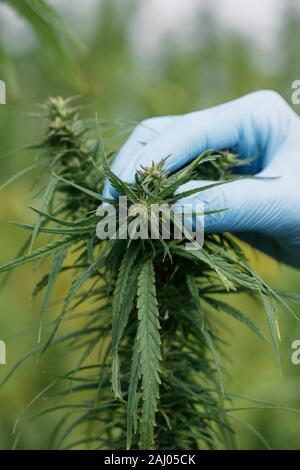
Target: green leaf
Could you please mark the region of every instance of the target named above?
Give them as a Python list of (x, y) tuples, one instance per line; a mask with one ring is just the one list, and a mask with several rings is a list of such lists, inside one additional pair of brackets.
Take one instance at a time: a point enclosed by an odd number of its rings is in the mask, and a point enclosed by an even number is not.
[(128, 392), (127, 411), (127, 450), (131, 450), (133, 434), (136, 434), (138, 425), (138, 407), (139, 395), (137, 391), (140, 378), (140, 352), (138, 348), (138, 340), (136, 335), (134, 343), (133, 350), (129, 384)]
[(272, 448), (270, 444), (269, 443), (259, 431), (253, 426), (245, 420), (244, 419), (229, 412), (228, 415), (229, 416), (242, 424), (246, 428), (252, 432), (263, 444), (268, 450), (272, 450)]
[(85, 271), (83, 271), (73, 283), (68, 293), (66, 298), (62, 309), (58, 317), (55, 322), (55, 325), (52, 332), (44, 346), (43, 353), (48, 349), (52, 342), (58, 329), (63, 318), (66, 313), (67, 309), (72, 301), (79, 290), (88, 280), (95, 272), (97, 270), (104, 265), (104, 259), (100, 255), (95, 262)]
[[(161, 197), (165, 199), (167, 197), (175, 192), (180, 186), (193, 179), (192, 175), (195, 170), (202, 160), (204, 160), (212, 154), (212, 150), (207, 150), (200, 155), (196, 158), (191, 161), (188, 165), (174, 173), (174, 174), (169, 176), (165, 183), (165, 187), (161, 190)], [(215, 159), (215, 157), (212, 158)]]
[[(220, 181), (208, 184), (204, 186), (196, 188), (191, 189), (180, 193), (180, 192), (168, 199), (168, 202), (172, 204), (176, 202), (181, 199), (186, 198), (192, 195), (200, 193), (202, 191), (206, 191), (215, 187), (233, 182), (237, 180), (239, 178), (232, 178), (232, 179), (224, 181)], [(228, 210), (228, 208), (221, 208), (218, 210)]]
[[(40, 210), (44, 212), (47, 211), (57, 185), (57, 180), (58, 179), (55, 178), (51, 179), (46, 188), (44, 192), (43, 198)], [(35, 223), (29, 248), (29, 253), (31, 252), (32, 248), (40, 227), (43, 220), (41, 216), (39, 214), (38, 216)]]
[(34, 164), (29, 166), (21, 170), (15, 174), (3, 183), (0, 186), (0, 190), (2, 190), (4, 189), (19, 178), (28, 173), (41, 166), (41, 163), (36, 163)]
[(101, 195), (72, 181), (60, 176), (55, 173), (53, 173), (56, 178), (61, 181), (67, 184), (92, 197), (93, 198), (98, 200), (102, 202), (106, 202), (111, 204), (116, 202), (114, 200), (102, 197)]
[(60, 240), (50, 243), (31, 253), (25, 256), (16, 259), (0, 267), (0, 273), (8, 271), (22, 265), (24, 265), (30, 262), (34, 262), (40, 259), (47, 257), (52, 253), (63, 247), (67, 247), (75, 242), (74, 238), (65, 237)]
[(120, 381), (120, 364), (118, 354), (118, 347), (128, 320), (136, 291), (136, 286), (137, 274), (134, 276), (132, 272), (134, 264), (137, 258), (140, 246), (136, 244), (131, 244), (129, 248), (126, 250), (120, 266), (113, 297), (112, 328), (112, 349), (113, 357), (112, 368), (113, 372), (112, 377), (112, 385), (115, 396), (118, 399), (122, 399), (122, 395)]
[(271, 304), (273, 299), (270, 300), (266, 295), (261, 294), (261, 296), (267, 315), (268, 322), (271, 334), (272, 342), (277, 362), (279, 367), (281, 367), (280, 352), (279, 342), (281, 338), (280, 337), (280, 333), (278, 321), (276, 308), (275, 303)]
[(215, 271), (224, 285), (227, 291), (232, 290), (236, 290), (234, 285), (230, 279), (228, 277), (228, 271), (226, 272), (224, 268), (228, 267), (224, 264), (220, 266), (220, 264), (217, 259), (213, 257), (203, 249), (200, 250), (194, 250), (190, 251), (191, 255), (209, 266)]
[(46, 219), (54, 222), (58, 224), (63, 226), (76, 228), (86, 224), (98, 220), (98, 218), (94, 216), (86, 217), (83, 219), (75, 220), (77, 221), (63, 219), (56, 217), (48, 213), (43, 212), (37, 209), (30, 206), (29, 207), (30, 209), (39, 215)]
[(187, 275), (186, 279), (187, 281), (187, 285), (191, 295), (193, 302), (195, 306), (198, 317), (198, 321), (202, 332), (204, 331), (205, 322), (203, 309), (202, 308), (199, 297), (199, 291), (195, 278), (191, 275)]
[(137, 348), (140, 355), (140, 371), (142, 380), (143, 402), (141, 422), (141, 434), (140, 432), (141, 449), (151, 449), (154, 445), (154, 438), (155, 416), (157, 409), (157, 403), (159, 398), (160, 374), (161, 351), (159, 315), (157, 304), (155, 284), (155, 274), (152, 260), (150, 259), (143, 264), (138, 281), (138, 299), (137, 304), (139, 321), (137, 335)]
[(100, 127), (99, 122), (97, 116), (96, 118), (98, 137), (98, 148), (100, 156), (100, 161), (103, 166), (103, 174), (110, 182), (115, 189), (122, 195), (127, 195), (130, 201), (135, 203), (139, 201), (135, 194), (134, 189), (134, 185), (125, 182), (120, 179), (117, 175), (113, 173), (108, 162), (104, 145)]
[(48, 283), (45, 295), (42, 306), (40, 317), (40, 323), (38, 337), (38, 345), (41, 340), (42, 328), (44, 321), (46, 311), (48, 306), (49, 300), (57, 279), (61, 271), (66, 255), (67, 251), (66, 249), (62, 249), (55, 253), (51, 270), (48, 276)]
[(43, 0), (1, 0), (5, 3), (7, 3), (19, 13), (32, 27), (39, 38), (53, 54), (64, 66), (65, 73), (82, 89), (85, 83), (82, 72), (78, 65), (74, 51), (84, 51), (84, 47), (81, 42), (67, 26), (63, 20), (47, 2)]
[(251, 330), (261, 339), (266, 342), (270, 345), (269, 341), (261, 330), (250, 318), (245, 315), (238, 309), (234, 307), (229, 304), (218, 299), (214, 299), (207, 296), (203, 298), (205, 301), (216, 309), (228, 314), (237, 320), (241, 322)]
[(210, 350), (213, 359), (215, 364), (218, 381), (219, 388), (220, 392), (224, 395), (225, 392), (224, 389), (222, 377), (222, 368), (220, 363), (215, 345), (211, 334), (206, 330), (205, 329), (203, 333), (207, 344)]
[(43, 289), (47, 287), (49, 279), (49, 273), (47, 273), (38, 281), (32, 292), (32, 301), (36, 300), (35, 299)]
[(278, 294), (280, 296), (286, 298), (286, 299), (296, 303), (296, 304), (300, 304), (300, 296), (298, 293), (283, 291), (278, 289), (274, 289), (274, 292)]

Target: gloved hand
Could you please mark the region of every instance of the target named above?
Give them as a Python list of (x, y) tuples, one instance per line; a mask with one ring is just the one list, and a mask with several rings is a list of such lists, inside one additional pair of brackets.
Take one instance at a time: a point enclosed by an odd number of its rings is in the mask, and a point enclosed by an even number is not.
[[(229, 103), (181, 116), (152, 118), (145, 121), (138, 126), (117, 155), (112, 165), (113, 171), (125, 181), (134, 182), (134, 175), (137, 170), (170, 155), (166, 162), (165, 168), (169, 172), (176, 170), (205, 150), (233, 148), (241, 157), (257, 157), (253, 165), (256, 177), (268, 177), (260, 179), (250, 178), (236, 181), (207, 190), (192, 196), (203, 202), (206, 212), (229, 207), (228, 211), (205, 216), (205, 232), (234, 232), (240, 237), (255, 247), (288, 264), (300, 268), (300, 119), (279, 94), (272, 91), (259, 91)], [(200, 187), (208, 182), (193, 181), (180, 188), (180, 192), (199, 186)], [(104, 196), (109, 197), (115, 196), (113, 188), (106, 182)], [(180, 201), (192, 203), (190, 198)]]

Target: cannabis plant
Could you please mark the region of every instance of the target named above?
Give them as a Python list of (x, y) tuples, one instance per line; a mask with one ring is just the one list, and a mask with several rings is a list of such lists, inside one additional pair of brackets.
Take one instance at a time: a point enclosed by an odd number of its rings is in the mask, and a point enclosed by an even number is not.
[[(277, 318), (277, 304), (289, 309), (279, 295), (254, 272), (233, 236), (226, 233), (205, 235), (204, 247), (199, 246), (177, 216), (171, 215), (171, 226), (182, 231), (184, 237), (165, 240), (160, 234), (155, 239), (138, 237), (142, 212), (136, 210), (137, 204), (143, 209), (144, 222), (153, 221), (152, 204), (175, 205), (179, 199), (220, 184), (226, 184), (236, 177), (235, 168), (241, 162), (229, 151), (208, 150), (174, 173), (166, 174), (165, 160), (138, 171), (134, 184), (123, 182), (109, 169), (113, 153), (107, 154), (99, 123), (81, 119), (80, 109), (69, 100), (50, 98), (42, 109), (42, 116), (46, 121), (45, 135), (37, 146), (37, 161), (33, 164), (47, 173), (40, 196), (42, 200), (40, 207), (32, 209), (38, 217), (33, 225), (18, 224), (30, 234), (20, 256), (0, 269), (1, 273), (9, 272), (18, 266), (52, 257), (50, 268), (34, 288), (33, 296), (43, 293), (37, 348), (20, 360), (4, 379), (4, 384), (17, 367), (31, 356), (42, 354), (59, 344), (73, 356), (74, 366), (63, 374), (57, 374), (53, 382), (35, 398), (47, 397), (47, 406), (39, 412), (39, 416), (55, 411), (64, 412), (54, 431), (51, 446), (61, 448), (91, 447), (101, 449), (208, 449), (235, 448), (234, 431), (231, 424), (232, 396), (224, 390), (222, 379), (224, 365), (220, 360), (224, 346), (222, 317), (228, 315), (245, 324), (249, 329), (272, 347), (279, 363), (279, 328)], [(118, 212), (120, 199), (106, 199), (102, 197), (103, 184), (107, 178), (120, 196), (127, 196), (128, 212), (117, 220), (114, 238), (102, 240), (96, 235), (109, 224), (109, 217), (97, 209), (100, 204), (111, 204)], [(226, 300), (226, 295), (233, 292), (249, 294), (263, 305), (270, 331), (270, 340), (254, 322)], [(54, 287), (66, 271), (72, 274), (72, 282), (55, 320), (46, 317)], [(177, 188), (194, 179), (208, 180), (206, 187), (177, 194)], [(41, 234), (49, 236), (48, 243), (34, 247)], [(78, 320), (66, 331), (61, 329), (67, 318)], [(124, 237), (124, 228), (131, 226), (131, 239)], [(162, 227), (161, 213), (155, 222), (157, 227)], [(194, 245), (192, 251), (185, 248), (186, 241)], [(192, 222), (197, 214), (190, 214)]]

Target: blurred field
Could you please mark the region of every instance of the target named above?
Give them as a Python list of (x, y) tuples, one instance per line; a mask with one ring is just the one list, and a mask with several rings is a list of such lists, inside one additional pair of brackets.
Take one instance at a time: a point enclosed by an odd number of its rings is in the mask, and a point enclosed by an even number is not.
[[(198, 36), (192, 40), (188, 47), (171, 37), (164, 41), (154, 58), (141, 57), (132, 47), (130, 37), (133, 2), (128, 1), (126, 8), (120, 8), (120, 2), (113, 0), (100, 1), (95, 23), (97, 28), (87, 41), (87, 53), (79, 58), (86, 82), (80, 89), (76, 80), (65, 77), (62, 68), (48, 52), (45, 46), (37, 45), (25, 52), (12, 56), (18, 88), (12, 90), (8, 81), (8, 104), (0, 107), (0, 183), (31, 161), (32, 153), (20, 149), (33, 142), (41, 135), (42, 123), (27, 114), (36, 110), (35, 105), (50, 95), (72, 95), (84, 93), (83, 102), (93, 106), (86, 111), (91, 117), (97, 111), (102, 118), (123, 118), (137, 121), (155, 115), (180, 114), (228, 100), (258, 89), (269, 88), (280, 91), (290, 103), (290, 88), (293, 81), (300, 77), (300, 66), (297, 54), (299, 39), (300, 17), (287, 9), (277, 47), (276, 62), (270, 65), (270, 61), (258, 47), (252, 45), (236, 33), (225, 31), (215, 24), (214, 16), (208, 12), (198, 18)], [(230, 343), (227, 353), (229, 358), (226, 388), (233, 393), (300, 409), (300, 366), (291, 365), (291, 341), (300, 338), (300, 324), (285, 313), (280, 313), (282, 336), (282, 376), (276, 366), (273, 353), (245, 328), (228, 318), (228, 331), (223, 333)], [(37, 275), (32, 268), (17, 270), (0, 294), (0, 338), (7, 341), (8, 366), (0, 366), (0, 380), (16, 360), (36, 345), (37, 333), (33, 327), (38, 320), (39, 302), (32, 304), (30, 297)], [(13, 442), (12, 429), (14, 421), (24, 407), (50, 381), (44, 370), (62, 369), (66, 366), (62, 350), (55, 356), (43, 358), (38, 362), (32, 360), (20, 368), (0, 392), (0, 449), (9, 449)], [(30, 189), (34, 175), (29, 175), (19, 180), (1, 192), (0, 231), (0, 265), (16, 256), (24, 237), (22, 230), (8, 224), (8, 220), (29, 221), (32, 216), (26, 204), (33, 203)], [(245, 420), (257, 429), (275, 449), (300, 449), (300, 422), (298, 412), (260, 409), (239, 412), (235, 415)], [(300, 293), (299, 272), (280, 266), (276, 262), (249, 249), (249, 255), (255, 268), (272, 286)], [(45, 448), (57, 416), (47, 416), (26, 426), (17, 447), (27, 449)], [(239, 447), (247, 449), (259, 449), (264, 447), (256, 435), (239, 421), (235, 421)], [(241, 297), (233, 299), (245, 313), (249, 313), (259, 324), (267, 326), (260, 307)], [(37, 402), (26, 413), (28, 420), (40, 409)], [(56, 292), (56, 298), (61, 298), (67, 285), (67, 280)], [(300, 315), (300, 306), (294, 306), (294, 311)], [(0, 79), (5, 72), (0, 63)]]

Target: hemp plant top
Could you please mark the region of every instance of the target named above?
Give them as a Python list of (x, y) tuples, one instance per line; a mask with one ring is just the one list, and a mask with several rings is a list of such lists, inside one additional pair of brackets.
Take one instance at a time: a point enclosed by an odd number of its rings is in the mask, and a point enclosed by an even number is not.
[[(72, 99), (50, 98), (41, 109), (46, 125), (45, 135), (34, 147), (37, 151), (33, 164), (11, 180), (29, 171), (41, 171), (43, 175), (39, 207), (33, 208), (37, 218), (34, 224), (17, 224), (30, 233), (18, 257), (0, 268), (0, 273), (8, 273), (22, 265), (35, 262), (41, 270), (40, 260), (50, 257), (51, 261), (33, 291), (33, 297), (42, 296), (40, 321), (37, 333), (37, 347), (19, 360), (4, 379), (2, 386), (24, 361), (59, 348), (71, 357), (72, 369), (55, 375), (51, 383), (33, 399), (32, 403), (43, 397), (39, 416), (49, 413), (58, 413), (58, 419), (50, 445), (55, 448), (134, 449), (235, 449), (234, 415), (235, 399), (224, 387), (222, 378), (225, 368), (223, 351), (225, 347), (223, 333), (227, 315), (242, 323), (274, 350), (276, 360), (280, 365), (280, 335), (277, 314), (278, 305), (293, 314), (280, 295), (255, 273), (234, 237), (229, 233), (205, 234), (204, 246), (186, 251), (185, 244), (194, 240), (178, 218), (172, 216), (171, 224), (183, 229), (183, 239), (125, 239), (118, 237), (102, 240), (97, 237), (96, 228), (102, 219), (96, 212), (100, 203), (111, 204), (118, 209), (118, 199), (106, 199), (101, 196), (106, 177), (120, 196), (127, 196), (129, 207), (126, 223), (132, 223), (136, 215), (129, 206), (142, 202), (148, 208), (153, 204), (174, 204), (181, 198), (219, 184), (227, 184), (237, 177), (233, 169), (242, 162), (228, 150), (208, 150), (170, 176), (164, 172), (164, 162), (139, 170), (133, 185), (122, 181), (109, 169), (115, 151), (109, 155), (104, 148), (119, 139), (103, 139), (98, 121), (81, 118), (81, 110)], [(242, 293), (256, 298), (265, 313), (269, 333), (264, 332), (244, 313), (229, 303), (227, 296)], [(55, 316), (48, 313), (55, 286), (66, 272), (72, 277), (70, 287)], [(197, 179), (207, 180), (207, 186), (178, 195), (176, 190), (185, 183)], [(20, 433), (27, 423), (29, 411), (27, 407), (17, 420), (16, 427)], [(116, 234), (121, 233), (123, 220), (117, 227)], [(254, 402), (250, 407), (271, 405)], [(152, 217), (149, 209), (145, 217)]]

